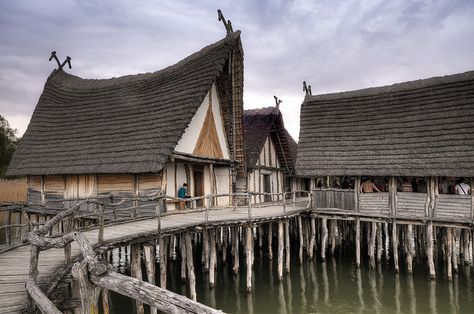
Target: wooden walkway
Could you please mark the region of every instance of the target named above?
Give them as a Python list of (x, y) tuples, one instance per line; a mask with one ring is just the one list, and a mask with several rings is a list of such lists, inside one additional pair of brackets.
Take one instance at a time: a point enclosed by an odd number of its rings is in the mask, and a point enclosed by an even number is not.
[[(25, 245), (0, 254), (0, 313), (20, 313), (27, 303), (27, 293), (25, 287), (25, 283), (28, 277), (30, 258), (30, 245)], [(104, 242), (101, 246), (123, 245), (136, 239), (148, 236), (157, 238), (157, 219), (144, 219), (107, 226), (104, 230)], [(269, 220), (275, 220), (285, 217), (295, 215), (307, 209), (308, 202), (307, 198), (297, 199), (295, 208), (288, 204), (284, 212), (282, 204), (261, 204), (262, 207), (252, 206), (252, 212), (250, 221)], [(161, 217), (161, 232), (183, 228), (204, 225), (206, 212), (186, 212)], [(65, 265), (64, 248), (59, 249), (49, 249), (40, 253), (38, 283), (42, 284), (49, 281), (54, 270)], [(209, 211), (208, 223), (212, 225), (230, 224), (234, 222), (240, 222), (248, 219), (248, 207), (238, 207), (234, 212), (234, 208), (218, 209)], [(98, 229), (93, 229), (83, 233), (94, 246), (98, 243)], [(77, 242), (72, 242), (72, 256), (79, 256), (80, 252)]]

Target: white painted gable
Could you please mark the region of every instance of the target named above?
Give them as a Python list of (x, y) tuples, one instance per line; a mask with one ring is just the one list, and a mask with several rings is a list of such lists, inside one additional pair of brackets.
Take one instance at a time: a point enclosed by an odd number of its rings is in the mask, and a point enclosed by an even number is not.
[(280, 168), (280, 166), (277, 154), (276, 147), (270, 137), (267, 137), (264, 145), (261, 151), (259, 158), (259, 165), (270, 167)]
[[(174, 150), (177, 152), (192, 154), (196, 145), (200, 132), (203, 126), (207, 111), (211, 100), (209, 99), (210, 93), (208, 92), (202, 103), (186, 129), (182, 137), (179, 141)], [(219, 143), (225, 160), (230, 158), (224, 127), (223, 120), (220, 109), (220, 103), (217, 94), (217, 90), (214, 83), (211, 88), (212, 93), (212, 110), (214, 117)]]

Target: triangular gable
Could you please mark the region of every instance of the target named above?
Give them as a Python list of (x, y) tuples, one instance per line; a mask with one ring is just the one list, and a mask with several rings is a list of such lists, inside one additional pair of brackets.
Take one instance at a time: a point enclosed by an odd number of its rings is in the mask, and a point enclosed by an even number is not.
[(195, 147), (192, 155), (207, 157), (212, 157), (222, 159), (223, 157), (223, 153), (220, 145), (216, 127), (212, 108), (212, 104), (209, 104), (204, 123), (201, 130)]
[(203, 157), (209, 157), (223, 159), (229, 159), (229, 153), (222, 115), (219, 98), (217, 95), (216, 85), (214, 83), (184, 133), (174, 150), (178, 152), (190, 154)]

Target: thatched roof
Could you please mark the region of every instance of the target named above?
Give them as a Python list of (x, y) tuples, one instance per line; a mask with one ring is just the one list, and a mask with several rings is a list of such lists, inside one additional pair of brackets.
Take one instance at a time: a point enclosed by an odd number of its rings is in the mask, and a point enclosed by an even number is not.
[(474, 71), (460, 74), (414, 81), (387, 86), (347, 92), (310, 96), (305, 97), (301, 111), (301, 126), (296, 169), (298, 175), (320, 176), (325, 175), (422, 176), (474, 176)]
[(243, 115), (246, 161), (247, 169), (254, 169), (267, 138), (270, 137), (275, 145), (280, 165), (286, 170), (289, 175), (294, 175), (294, 169), (296, 154), (296, 148), (297, 144), (284, 127), (283, 118), (280, 110), (276, 107), (268, 107), (257, 109), (245, 110)]
[(18, 175), (75, 174), (80, 173), (133, 173), (156, 172), (161, 170), (212, 85), (228, 67), (226, 64), (232, 51), (238, 49), (241, 54), (240, 32), (237, 31), (179, 62), (158, 72), (126, 76), (112, 79), (85, 79), (60, 71), (50, 78), (46, 83), (27, 130), (20, 143), (9, 168), (8, 175)]

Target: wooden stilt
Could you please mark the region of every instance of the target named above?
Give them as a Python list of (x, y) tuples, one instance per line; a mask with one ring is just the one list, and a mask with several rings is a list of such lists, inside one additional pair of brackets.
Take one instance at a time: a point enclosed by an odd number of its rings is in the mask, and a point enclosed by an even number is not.
[(273, 238), (273, 226), (272, 222), (269, 222), (268, 225), (268, 256), (271, 261), (273, 258), (272, 242)]
[(328, 235), (327, 220), (326, 218), (322, 218), (321, 221), (321, 257), (323, 262), (325, 262), (326, 258), (326, 246)]
[(412, 267), (413, 261), (414, 250), (413, 231), (413, 227), (412, 223), (407, 225), (406, 234), (405, 245), (407, 249), (406, 256), (407, 268), (407, 272), (410, 274), (414, 273), (413, 272), (413, 265)]
[(447, 273), (448, 281), (452, 281), (452, 259), (453, 245), (452, 232), (452, 228), (446, 228), (446, 261)]
[(452, 242), (453, 240), (452, 247), (452, 263), (453, 269), (455, 273), (458, 273), (458, 257), (457, 259), (458, 253), (457, 255), (458, 241), (459, 237), (458, 236), (458, 230), (456, 229), (452, 229)]
[(258, 229), (258, 240), (259, 250), (262, 250), (263, 246), (263, 234), (264, 234), (262, 225), (260, 224), (259, 223), (257, 227)]
[(196, 301), (197, 297), (196, 296), (196, 286), (194, 269), (193, 260), (191, 237), (189, 233), (185, 233), (186, 256), (187, 272), (189, 284), (190, 298), (194, 301)]
[(167, 248), (164, 237), (160, 237), (159, 242), (159, 254), (160, 274), (160, 287), (166, 289), (167, 279)]
[(431, 279), (435, 279), (436, 276), (435, 271), (435, 267), (433, 257), (433, 225), (432, 221), (428, 221), (426, 229), (426, 252), (429, 271), (430, 277)]
[(397, 224), (395, 220), (393, 220), (392, 227), (392, 247), (394, 264), (394, 268), (396, 273), (400, 272), (399, 271), (399, 267), (398, 250), (398, 237)]
[(316, 227), (315, 218), (313, 217), (310, 218), (311, 235), (309, 244), (308, 249), (308, 255), (310, 260), (314, 259), (313, 258), (314, 250), (316, 242)]
[(233, 272), (234, 274), (238, 274), (239, 270), (239, 228), (238, 226), (234, 226), (233, 228), (232, 226), (232, 245), (233, 265)]
[(368, 244), (368, 254), (370, 261), (370, 266), (371, 268), (375, 268), (375, 250), (376, 238), (377, 228), (377, 224), (376, 222), (372, 222), (371, 225), (370, 236)]
[(336, 245), (336, 220), (332, 219), (330, 221), (330, 235), (331, 251), (331, 255), (334, 256)]
[(289, 273), (290, 271), (290, 238), (289, 234), (290, 224), (288, 218), (285, 222), (285, 269), (286, 273)]
[(226, 227), (225, 226), (222, 230), (222, 262), (224, 267), (226, 266), (227, 262), (227, 256), (228, 238), (228, 228)]
[(202, 260), (205, 272), (209, 272), (209, 238), (208, 231), (205, 227), (202, 232)]
[[(132, 244), (131, 247), (131, 276), (139, 280), (142, 280), (141, 256), (141, 244)], [(136, 310), (138, 314), (143, 314), (144, 312), (144, 308), (143, 303), (137, 300), (135, 302), (136, 306)]]
[(302, 217), (300, 216), (297, 217), (298, 224), (298, 228), (299, 246), (299, 263), (302, 264), (303, 262), (303, 238)]
[(380, 262), (382, 258), (383, 249), (382, 232), (382, 227), (381, 223), (378, 223), (377, 230), (377, 262), (381, 263)]
[(217, 263), (216, 250), (216, 238), (215, 231), (214, 229), (210, 229), (209, 233), (210, 239), (210, 251), (209, 272), (209, 284), (211, 288), (215, 288), (215, 272)]
[(247, 269), (246, 284), (247, 292), (250, 292), (252, 289), (252, 258), (253, 252), (252, 254), (253, 248), (253, 230), (252, 228), (249, 224), (246, 228), (246, 264)]
[[(155, 244), (151, 245), (152, 244), (145, 244), (143, 247), (144, 253), (145, 265), (147, 277), (147, 280), (150, 284), (155, 285), (155, 255), (156, 257), (155, 248)], [(152, 307), (151, 306), (151, 311), (150, 309), (151, 314), (157, 314), (157, 309)], [(160, 246), (160, 250), (161, 252), (161, 248)]]
[(181, 262), (181, 275), (180, 273), (181, 282), (184, 283), (186, 282), (186, 258), (186, 247), (185, 234), (181, 233), (180, 238), (180, 242)]
[(356, 233), (355, 238), (356, 256), (356, 265), (358, 269), (360, 266), (360, 255), (361, 251), (360, 242), (360, 218), (358, 217), (356, 217), (355, 222), (355, 231)]
[(101, 288), (92, 284), (89, 280), (87, 262), (81, 261), (74, 264), (71, 270), (72, 275), (74, 279), (78, 282), (79, 286), (81, 302), (82, 306), (82, 312), (85, 314), (94, 314), (98, 313), (98, 302), (100, 294)]
[(283, 276), (283, 258), (284, 244), (284, 240), (283, 235), (284, 231), (283, 222), (278, 222), (278, 271), (277, 269), (278, 276), (278, 280), (282, 282)]

